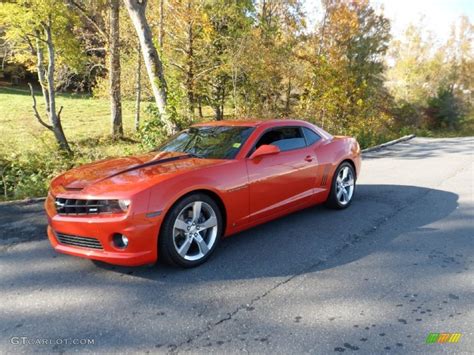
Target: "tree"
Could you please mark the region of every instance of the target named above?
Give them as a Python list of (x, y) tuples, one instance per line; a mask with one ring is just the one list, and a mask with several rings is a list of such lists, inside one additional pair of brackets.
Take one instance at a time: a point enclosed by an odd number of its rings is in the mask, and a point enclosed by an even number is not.
[(222, 120), (224, 116), (225, 102), (232, 92), (233, 77), (235, 78), (236, 74), (232, 65), (241, 58), (243, 52), (242, 47), (247, 39), (253, 21), (251, 17), (254, 11), (253, 2), (249, 0), (235, 2), (231, 2), (223, 0), (214, 0), (206, 3), (204, 10), (208, 23), (205, 32), (205, 40), (203, 49), (206, 57), (206, 62), (207, 70), (204, 71), (200, 81), (201, 95), (202, 99), (214, 110), (216, 120)]
[(112, 136), (115, 138), (123, 138), (122, 110), (121, 101), (121, 91), (120, 76), (121, 72), (120, 61), (120, 0), (110, 0), (110, 13), (109, 60), (110, 62), (109, 67), (111, 110), (112, 132)]
[(300, 53), (300, 57), (310, 64), (311, 78), (306, 82), (300, 104), (301, 112), (304, 117), (311, 118), (326, 128), (338, 133), (362, 136), (373, 136), (378, 131), (382, 130), (390, 117), (383, 110), (391, 100), (383, 85), (384, 62), (390, 36), (390, 23), (383, 15), (375, 13), (367, 0), (349, 1), (327, 0), (323, 2), (324, 8), (323, 21), (318, 25), (311, 41), (312, 46)]
[[(52, 0), (20, 0), (14, 3), (0, 3), (0, 25), (5, 27), (5, 37), (15, 44), (15, 51), (14, 60), (25, 65), (30, 69), (37, 72), (45, 103), (45, 110), (49, 120), (49, 124), (43, 120), (38, 110), (32, 86), (30, 88), (33, 100), (33, 108), (35, 116), (42, 125), (52, 131), (60, 148), (70, 154), (71, 150), (62, 127), (61, 118), (62, 106), (58, 110), (56, 106), (56, 96), (55, 73), (58, 61), (62, 63), (67, 63), (73, 68), (78, 68), (83, 59), (78, 48), (78, 43), (72, 33), (76, 20), (62, 3)], [(61, 55), (57, 56), (60, 51)]]
[(456, 23), (453, 24), (451, 34), (446, 44), (441, 47), (440, 51), (445, 54), (445, 66), (447, 66), (449, 71), (447, 82), (448, 89), (455, 95), (464, 111), (471, 112), (471, 117), (474, 117), (474, 49), (473, 45), (474, 41), (474, 26), (467, 16), (461, 16)]
[(151, 30), (145, 15), (147, 0), (123, 0), (126, 6), (131, 20), (134, 26), (138, 36), (145, 64), (157, 107), (162, 121), (168, 134), (174, 133), (177, 129), (175, 123), (168, 118), (167, 111), (167, 83), (164, 74), (163, 65), (159, 55), (153, 42)]
[[(120, 37), (120, 0), (100, 0), (88, 1), (65, 0), (68, 5), (84, 19), (84, 22), (80, 32), (82, 43), (89, 55), (89, 60), (92, 64), (91, 70), (98, 67), (105, 69), (105, 55), (102, 53), (107, 53), (108, 57), (109, 93), (111, 113), (111, 133), (114, 138), (123, 138), (123, 132), (121, 92), (121, 69), (120, 58), (121, 54)], [(108, 27), (106, 17), (101, 14), (108, 11)]]
[(135, 126), (135, 131), (139, 131), (140, 125), (140, 121), (141, 99), (142, 90), (141, 77), (141, 61), (142, 61), (140, 48), (139, 45), (137, 49), (136, 70), (136, 88), (135, 86), (136, 99)]
[(164, 53), (167, 57), (170, 67), (169, 73), (168, 77), (175, 77), (180, 84), (180, 90), (184, 93), (185, 109), (183, 113), (188, 119), (192, 120), (195, 114), (195, 110), (199, 100), (199, 88), (196, 82), (205, 74), (211, 70), (208, 66), (208, 54), (205, 45), (205, 30), (209, 28), (210, 24), (204, 12), (205, 0), (169, 0), (168, 5), (167, 17), (170, 19), (167, 28), (167, 34), (170, 39), (163, 48)]
[(452, 89), (448, 88), (440, 88), (436, 96), (428, 99), (428, 107), (426, 111), (431, 128), (448, 128), (452, 130), (456, 128), (462, 117), (462, 110), (459, 99), (454, 94)]
[(297, 0), (288, 0), (284, 1), (259, 1), (255, 14), (256, 22), (252, 29), (251, 35), (247, 39), (242, 58), (245, 65), (241, 65), (242, 80), (240, 84), (240, 95), (244, 98), (241, 106), (247, 115), (257, 115), (261, 117), (279, 117), (291, 115), (297, 89), (300, 83), (302, 66), (295, 55), (295, 48), (304, 41), (304, 31), (306, 26), (301, 1)]
[(434, 38), (421, 27), (416, 26), (412, 24), (408, 26), (402, 38), (394, 40), (391, 44), (391, 49), (389, 53), (390, 59), (393, 63), (387, 71), (386, 76), (387, 80), (386, 85), (396, 100), (401, 100), (418, 105), (425, 105), (426, 101), (429, 97), (436, 96), (438, 88), (445, 82), (448, 74), (446, 70), (447, 66), (444, 63), (444, 53), (436, 50), (436, 46)]
[[(473, 110), (474, 76), (474, 60), (472, 48), (472, 40), (474, 32), (474, 28), (467, 17), (461, 17), (457, 23), (453, 24), (451, 34), (447, 41), (439, 45), (430, 33), (424, 30), (422, 25), (409, 25), (401, 39), (394, 41), (391, 46), (391, 59), (393, 63), (387, 72), (387, 80), (386, 85), (397, 102), (399, 109), (395, 114), (398, 123), (420, 126), (424, 123), (429, 127), (435, 129), (448, 127), (452, 129), (456, 128), (462, 117)], [(404, 112), (412, 113), (410, 121)]]

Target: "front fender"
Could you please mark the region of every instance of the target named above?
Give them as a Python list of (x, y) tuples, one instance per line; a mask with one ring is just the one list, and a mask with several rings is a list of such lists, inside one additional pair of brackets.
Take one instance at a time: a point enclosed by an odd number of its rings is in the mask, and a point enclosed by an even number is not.
[(247, 222), (249, 214), (249, 202), (248, 179), (245, 161), (235, 160), (230, 163), (206, 168), (188, 172), (184, 174), (171, 177), (151, 188), (148, 209), (149, 213), (160, 212), (164, 216), (180, 198), (194, 191), (202, 190), (209, 191), (218, 196), (223, 203), (227, 220), (227, 226), (225, 234), (231, 233), (233, 229)]

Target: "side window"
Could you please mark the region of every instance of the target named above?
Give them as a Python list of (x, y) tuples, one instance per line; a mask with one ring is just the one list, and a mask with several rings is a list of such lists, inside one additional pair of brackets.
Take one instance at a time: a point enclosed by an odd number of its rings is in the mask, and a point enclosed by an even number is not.
[(312, 130), (305, 127), (303, 129), (307, 144), (309, 146), (315, 143), (321, 139), (321, 137), (316, 133)]
[(279, 147), (281, 151), (285, 151), (302, 148), (306, 146), (305, 140), (303, 136), (300, 128), (296, 127), (280, 127), (271, 130), (263, 134), (263, 135), (256, 144), (256, 148), (262, 145), (269, 145), (271, 144)]

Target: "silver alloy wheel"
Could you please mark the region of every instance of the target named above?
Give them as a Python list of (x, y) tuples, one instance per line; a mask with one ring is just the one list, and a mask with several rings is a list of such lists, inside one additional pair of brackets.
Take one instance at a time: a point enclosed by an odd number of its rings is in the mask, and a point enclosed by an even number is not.
[(205, 202), (201, 201), (194, 201), (183, 208), (176, 219), (173, 228), (173, 241), (175, 249), (180, 256), (186, 260), (191, 261), (199, 260), (207, 255), (214, 245), (216, 241), (218, 229), (218, 222), (216, 214), (213, 208)]
[(350, 202), (353, 195), (354, 189), (354, 178), (352, 170), (348, 166), (344, 166), (339, 172), (336, 179), (336, 194), (338, 202), (342, 205), (346, 205)]

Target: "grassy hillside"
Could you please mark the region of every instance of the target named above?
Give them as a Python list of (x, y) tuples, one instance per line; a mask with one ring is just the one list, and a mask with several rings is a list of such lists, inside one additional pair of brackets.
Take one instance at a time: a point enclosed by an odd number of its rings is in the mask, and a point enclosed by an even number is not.
[[(123, 115), (125, 134), (129, 139), (116, 141), (110, 138), (110, 116), (109, 102), (104, 99), (97, 99), (85, 95), (63, 94), (58, 95), (57, 102), (58, 108), (63, 105), (62, 120), (64, 130), (74, 152), (74, 157), (64, 156), (58, 152), (52, 133), (41, 125), (34, 116), (32, 108), (32, 99), (28, 90), (13, 88), (0, 88), (0, 200), (19, 199), (28, 197), (45, 196), (49, 181), (58, 174), (74, 166), (107, 157), (133, 154), (146, 149), (138, 141), (134, 128), (134, 102), (123, 101)], [(45, 111), (42, 95), (37, 94), (38, 109), (41, 114)], [(146, 108), (147, 103), (143, 103), (141, 107)], [(49, 121), (44, 114), (43, 119)]]
[[(75, 166), (107, 157), (133, 154), (147, 149), (139, 142), (139, 138), (133, 130), (134, 122), (134, 102), (123, 101), (123, 114), (125, 134), (128, 139), (115, 141), (110, 138), (110, 126), (109, 103), (106, 99), (92, 98), (86, 95), (60, 94), (57, 100), (58, 107), (63, 105), (62, 121), (65, 133), (74, 151), (74, 157), (64, 156), (57, 151), (53, 135), (49, 131), (38, 123), (33, 114), (31, 97), (27, 90), (21, 89), (0, 87), (0, 200), (16, 199), (46, 195), (50, 180), (61, 172)], [(427, 136), (449, 136), (474, 135), (474, 118), (465, 122), (460, 131), (437, 131), (419, 130), (416, 134)], [(40, 112), (45, 111), (42, 97), (38, 94), (37, 100)], [(413, 132), (413, 128), (406, 132), (393, 132), (394, 137)], [(211, 108), (206, 108), (207, 119), (211, 119)], [(143, 103), (141, 108), (145, 109), (148, 103)], [(143, 111), (142, 118), (147, 117)]]
[[(109, 157), (128, 155), (150, 150), (140, 143), (140, 138), (134, 129), (135, 101), (122, 101), (125, 136), (125, 140), (111, 140), (110, 135), (110, 109), (108, 100), (91, 97), (87, 95), (67, 94), (59, 94), (57, 98), (58, 108), (63, 105), (62, 118), (63, 127), (75, 156), (64, 156), (58, 150), (52, 133), (38, 122), (34, 116), (32, 106), (32, 99), (28, 90), (21, 88), (5, 88), (0, 86), (0, 200), (19, 199), (29, 197), (44, 196), (47, 191), (49, 181), (60, 173), (75, 166)], [(38, 109), (41, 115), (44, 111), (44, 102), (40, 93), (36, 93)], [(141, 116), (143, 121), (149, 116), (145, 112), (149, 102), (143, 102)], [(212, 110), (207, 106), (204, 110), (205, 120), (211, 120)], [(43, 120), (48, 121), (47, 117), (43, 114)]]
[[(30, 151), (37, 151), (42, 148), (41, 145), (50, 143), (51, 134), (48, 130), (39, 124), (33, 114), (31, 96), (27, 90), (20, 89), (0, 88), (0, 127), (2, 139), (0, 141), (0, 155)], [(98, 149), (97, 142), (106, 139), (110, 132), (110, 112), (108, 100), (96, 99), (85, 95), (59, 94), (57, 100), (58, 107), (63, 106), (62, 121), (66, 136), (72, 142), (87, 146), (91, 145)], [(133, 136), (134, 114), (134, 103), (125, 101), (123, 105), (123, 113), (124, 127), (126, 136)], [(122, 146), (123, 142), (114, 143), (109, 141), (105, 144), (101, 144), (101, 149), (105, 155), (113, 155), (120, 154), (118, 147)], [(40, 113), (44, 113), (44, 105), (41, 95), (37, 94), (38, 109)], [(47, 121), (45, 114), (42, 118)]]

